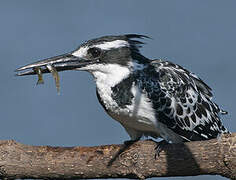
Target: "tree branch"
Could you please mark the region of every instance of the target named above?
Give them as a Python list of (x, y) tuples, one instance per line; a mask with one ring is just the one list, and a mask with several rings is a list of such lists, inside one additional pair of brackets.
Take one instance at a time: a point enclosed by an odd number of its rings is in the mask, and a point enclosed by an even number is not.
[(150, 140), (144, 141), (139, 141), (130, 146), (120, 145), (111, 145), (92, 147), (63, 147), (35, 146), (23, 145), (12, 140), (6, 141), (0, 141), (0, 178), (7, 178), (12, 179), (16, 178), (47, 179), (84, 178), (138, 178), (142, 179), (150, 177), (183, 176), (191, 176), (207, 174), (214, 175), (219, 175), (233, 179), (236, 179), (236, 133), (229, 135), (223, 135), (220, 140), (215, 139), (206, 141), (191, 142), (183, 144), (168, 144), (155, 160), (155, 151), (156, 143)]

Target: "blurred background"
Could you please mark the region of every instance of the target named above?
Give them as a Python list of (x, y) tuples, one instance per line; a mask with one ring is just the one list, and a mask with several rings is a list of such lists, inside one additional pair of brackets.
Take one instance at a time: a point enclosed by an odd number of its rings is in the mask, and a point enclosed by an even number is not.
[[(127, 134), (120, 124), (110, 118), (105, 112), (97, 100), (95, 90), (95, 84), (90, 74), (85, 72), (69, 71), (60, 73), (61, 83), (61, 94), (57, 94), (54, 81), (51, 74), (44, 75), (45, 84), (36, 86), (37, 76), (19, 77), (14, 76), (14, 70), (19, 67), (41, 59), (65, 53), (75, 49), (84, 41), (104, 35), (115, 35), (127, 33), (136, 33), (151, 36), (151, 40), (145, 40), (146, 44), (140, 51), (149, 58), (159, 58), (168, 60), (181, 65), (198, 75), (213, 89), (214, 101), (230, 113), (223, 118), (223, 122), (230, 131), (236, 132), (235, 95), (236, 89), (235, 77), (236, 53), (236, 38), (235, 34), (236, 30), (235, 11), (236, 1), (232, 0), (224, 1), (215, 0), (193, 1), (186, 0), (178, 1), (165, 0), (161, 1), (154, 0), (146, 1), (126, 0), (114, 1), (104, 0), (96, 1), (88, 0), (84, 1), (72, 0), (51, 1), (13, 0), (2, 0), (0, 4), (0, 53), (1, 57), (0, 64), (0, 96), (1, 100), (0, 105), (1, 120), (0, 131), (0, 139), (13, 139), (24, 144), (37, 145), (68, 146), (92, 146), (104, 144), (117, 144), (129, 139)], [(197, 176), (199, 177), (160, 178), (164, 179), (215, 179), (219, 180), (226, 179), (219, 176)]]

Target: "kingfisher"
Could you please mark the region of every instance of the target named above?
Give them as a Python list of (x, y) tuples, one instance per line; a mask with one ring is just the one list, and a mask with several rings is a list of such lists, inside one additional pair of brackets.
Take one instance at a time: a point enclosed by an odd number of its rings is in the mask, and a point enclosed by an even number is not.
[(212, 99), (213, 94), (211, 88), (196, 75), (181, 66), (168, 61), (157, 59), (152, 60), (141, 54), (140, 49), (144, 43), (143, 40), (149, 36), (134, 34), (119, 35), (105, 36), (87, 41), (79, 46), (76, 50), (65, 54), (35, 62), (22, 67), (16, 70), (19, 76), (37, 74), (36, 68), (41, 69), (40, 73), (48, 73), (54, 71), (76, 70), (89, 72), (93, 77), (96, 84), (96, 92), (98, 100), (108, 115), (121, 124), (125, 129), (129, 135), (132, 141), (137, 141), (143, 136), (155, 138), (162, 138), (164, 142), (173, 143), (182, 143), (188, 141), (195, 141), (206, 140), (219, 137), (221, 134), (230, 132), (223, 126), (221, 119), (221, 114), (227, 114), (227, 112), (221, 109)]

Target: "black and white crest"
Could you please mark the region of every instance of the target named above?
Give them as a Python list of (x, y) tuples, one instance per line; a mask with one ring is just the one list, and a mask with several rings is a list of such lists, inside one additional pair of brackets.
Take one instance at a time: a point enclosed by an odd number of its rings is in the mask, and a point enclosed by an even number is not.
[(124, 65), (124, 66), (133, 59), (134, 59), (141, 62), (142, 63), (149, 63), (149, 62), (148, 58), (146, 58), (140, 53), (139, 48), (141, 48), (144, 43), (141, 41), (136, 39), (140, 39), (149, 38), (149, 37), (144, 35), (130, 34), (126, 34), (128, 35), (110, 36), (106, 36), (86, 41), (86, 42), (82, 44), (79, 48), (72, 52), (73, 55), (85, 58), (90, 58), (89, 56), (90, 50), (92, 50), (96, 49), (96, 50), (101, 52), (101, 56), (99, 56), (102, 63), (114, 63)]

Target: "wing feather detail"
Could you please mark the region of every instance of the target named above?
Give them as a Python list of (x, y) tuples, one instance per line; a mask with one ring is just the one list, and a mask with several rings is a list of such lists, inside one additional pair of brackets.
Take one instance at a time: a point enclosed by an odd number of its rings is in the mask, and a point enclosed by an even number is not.
[[(179, 135), (184, 139), (189, 141), (200, 140), (204, 140), (208, 139), (215, 138), (221, 134), (229, 132), (223, 126), (219, 116), (222, 111), (218, 106), (218, 105), (211, 101), (212, 95), (211, 88), (198, 77), (192, 73), (180, 66), (172, 63), (168, 61), (153, 60), (151, 64), (153, 66), (153, 70), (148, 72), (152, 82), (151, 84), (159, 83), (159, 90), (149, 90), (153, 88), (145, 88), (150, 99), (152, 99), (154, 108), (156, 109), (156, 114), (158, 121), (164, 123), (169, 128)], [(146, 87), (149, 84), (145, 84)]]

